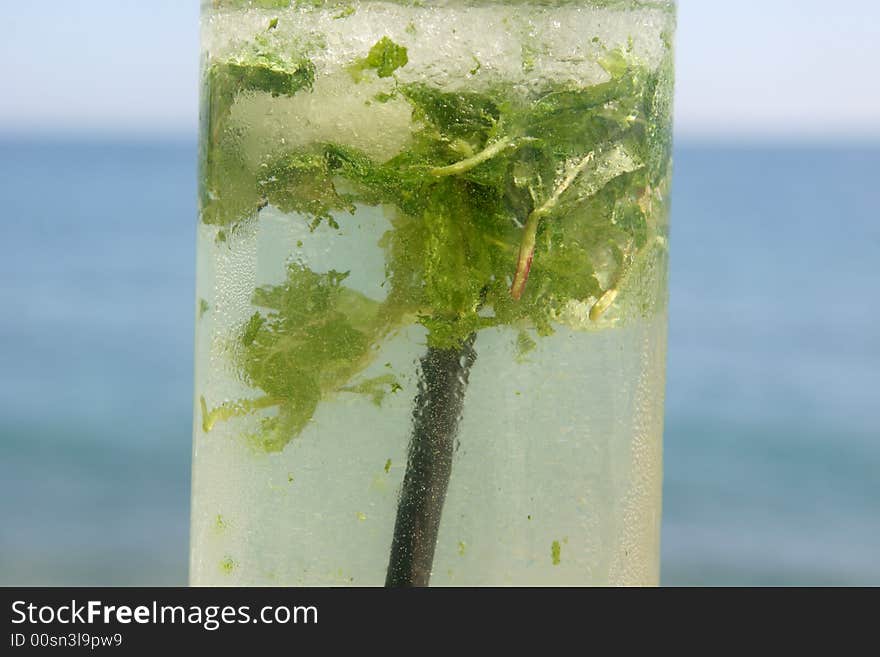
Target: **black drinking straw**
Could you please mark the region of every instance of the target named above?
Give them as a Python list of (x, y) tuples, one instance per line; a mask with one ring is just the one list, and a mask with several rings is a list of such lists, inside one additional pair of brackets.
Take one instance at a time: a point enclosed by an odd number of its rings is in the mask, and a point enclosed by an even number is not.
[(386, 587), (424, 587), (429, 584), (440, 522), (451, 471), (455, 442), (470, 370), (477, 358), (473, 346), (477, 335), (471, 334), (458, 349), (441, 349), (430, 347), (421, 360), (421, 376), (413, 413), (413, 430), (409, 447), (407, 467), (400, 496), (386, 580)]

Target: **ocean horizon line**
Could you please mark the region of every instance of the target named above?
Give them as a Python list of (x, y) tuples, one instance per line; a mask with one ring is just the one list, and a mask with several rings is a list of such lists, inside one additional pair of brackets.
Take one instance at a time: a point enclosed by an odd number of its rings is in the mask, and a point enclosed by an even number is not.
[[(686, 148), (715, 148), (740, 151), (771, 148), (785, 150), (880, 150), (880, 134), (848, 135), (826, 135), (806, 134), (775, 135), (762, 133), (740, 134), (729, 134), (691, 133), (686, 132), (675, 136), (675, 146)], [(198, 140), (198, 130), (127, 130), (18, 130), (0, 126), (0, 144), (53, 144), (130, 145), (134, 146), (163, 145), (196, 145)]]

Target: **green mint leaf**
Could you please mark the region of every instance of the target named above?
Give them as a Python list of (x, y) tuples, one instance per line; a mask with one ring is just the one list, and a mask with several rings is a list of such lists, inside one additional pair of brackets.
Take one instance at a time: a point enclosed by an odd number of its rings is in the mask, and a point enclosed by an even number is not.
[(259, 308), (242, 328), (233, 351), (238, 368), (245, 382), (264, 393), (263, 397), (227, 402), (212, 410), (203, 403), (203, 427), (208, 432), (216, 422), (273, 408), (276, 414), (261, 418), (259, 432), (249, 437), (250, 443), (266, 451), (279, 451), (309, 423), (322, 396), (339, 392), (349, 392), (367, 395), (377, 404), (399, 384), (393, 375), (387, 374), (352, 385), (348, 382), (369, 365), (373, 357), (370, 347), (388, 328), (392, 318), (380, 314), (380, 304), (342, 285), (348, 274), (335, 271), (319, 274), (298, 263), (290, 263), (284, 284), (257, 288), (251, 301)]
[(244, 91), (252, 91), (269, 93), (273, 96), (290, 96), (303, 89), (311, 90), (315, 76), (315, 67), (310, 60), (299, 61), (294, 68), (290, 69), (268, 58), (256, 58), (252, 61), (237, 62), (233, 61), (214, 67), (214, 73), (221, 79), (214, 83), (231, 98)]
[(406, 47), (397, 44), (386, 36), (382, 38), (372, 46), (367, 56), (353, 64), (349, 69), (355, 81), (359, 81), (365, 70), (374, 70), (379, 78), (391, 77), (395, 71), (408, 63), (408, 56)]
[(405, 66), (408, 62), (408, 57), (406, 48), (395, 43), (387, 37), (382, 37), (371, 49), (364, 62), (364, 66), (367, 68), (375, 69), (379, 78), (389, 77), (399, 68)]
[(426, 135), (434, 141), (442, 143), (446, 139), (453, 143), (457, 140), (465, 140), (475, 147), (481, 147), (487, 140), (490, 132), (496, 124), (500, 116), (500, 109), (491, 96), (469, 92), (447, 92), (422, 84), (409, 84), (402, 87), (401, 92), (413, 106), (416, 119), (426, 122), (434, 132)]
[(202, 170), (200, 195), (202, 220), (209, 224), (228, 225), (253, 216), (266, 202), (262, 191), (259, 187), (257, 174), (245, 162), (236, 131), (229, 125), (232, 106), (239, 94), (246, 92), (262, 92), (277, 96), (290, 96), (302, 90), (311, 90), (315, 74), (314, 64), (307, 60), (300, 60), (287, 69), (274, 58), (261, 54), (213, 65), (207, 73), (202, 104), (206, 113), (203, 122), (201, 165)]
[(355, 208), (352, 198), (347, 195), (338, 193), (333, 181), (333, 172), (325, 153), (319, 151), (310, 153), (294, 153), (286, 154), (270, 165), (262, 185), (262, 189), (268, 203), (287, 213), (295, 212), (309, 216), (313, 219), (312, 228), (323, 220), (335, 227), (333, 212), (343, 211), (353, 213)]

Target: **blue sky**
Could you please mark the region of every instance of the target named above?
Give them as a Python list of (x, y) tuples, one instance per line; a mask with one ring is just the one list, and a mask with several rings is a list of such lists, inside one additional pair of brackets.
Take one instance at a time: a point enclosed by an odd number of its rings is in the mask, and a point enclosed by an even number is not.
[[(764, 137), (787, 138), (880, 137), (880, 1), (863, 0), (679, 0), (677, 126), (678, 136), (729, 139)], [(3, 94), (0, 98), (0, 132), (66, 132), (83, 133), (194, 134), (197, 114), (198, 0), (68, 0), (55, 3), (7, 0), (0, 3), (0, 54)]]

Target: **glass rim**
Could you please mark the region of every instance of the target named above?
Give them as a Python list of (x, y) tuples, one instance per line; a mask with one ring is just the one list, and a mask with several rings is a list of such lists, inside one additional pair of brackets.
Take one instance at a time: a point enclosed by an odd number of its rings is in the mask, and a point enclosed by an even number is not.
[(677, 10), (677, 0), (317, 0), (311, 0), (305, 3), (300, 0), (200, 0), (202, 12), (214, 10), (261, 10), (266, 12), (295, 8), (308, 11), (341, 5), (347, 6), (377, 2), (392, 4), (408, 5), (414, 8), (426, 8), (432, 5), (441, 6), (472, 5), (544, 5), (549, 8), (576, 5), (592, 8), (625, 9), (648, 9)]

